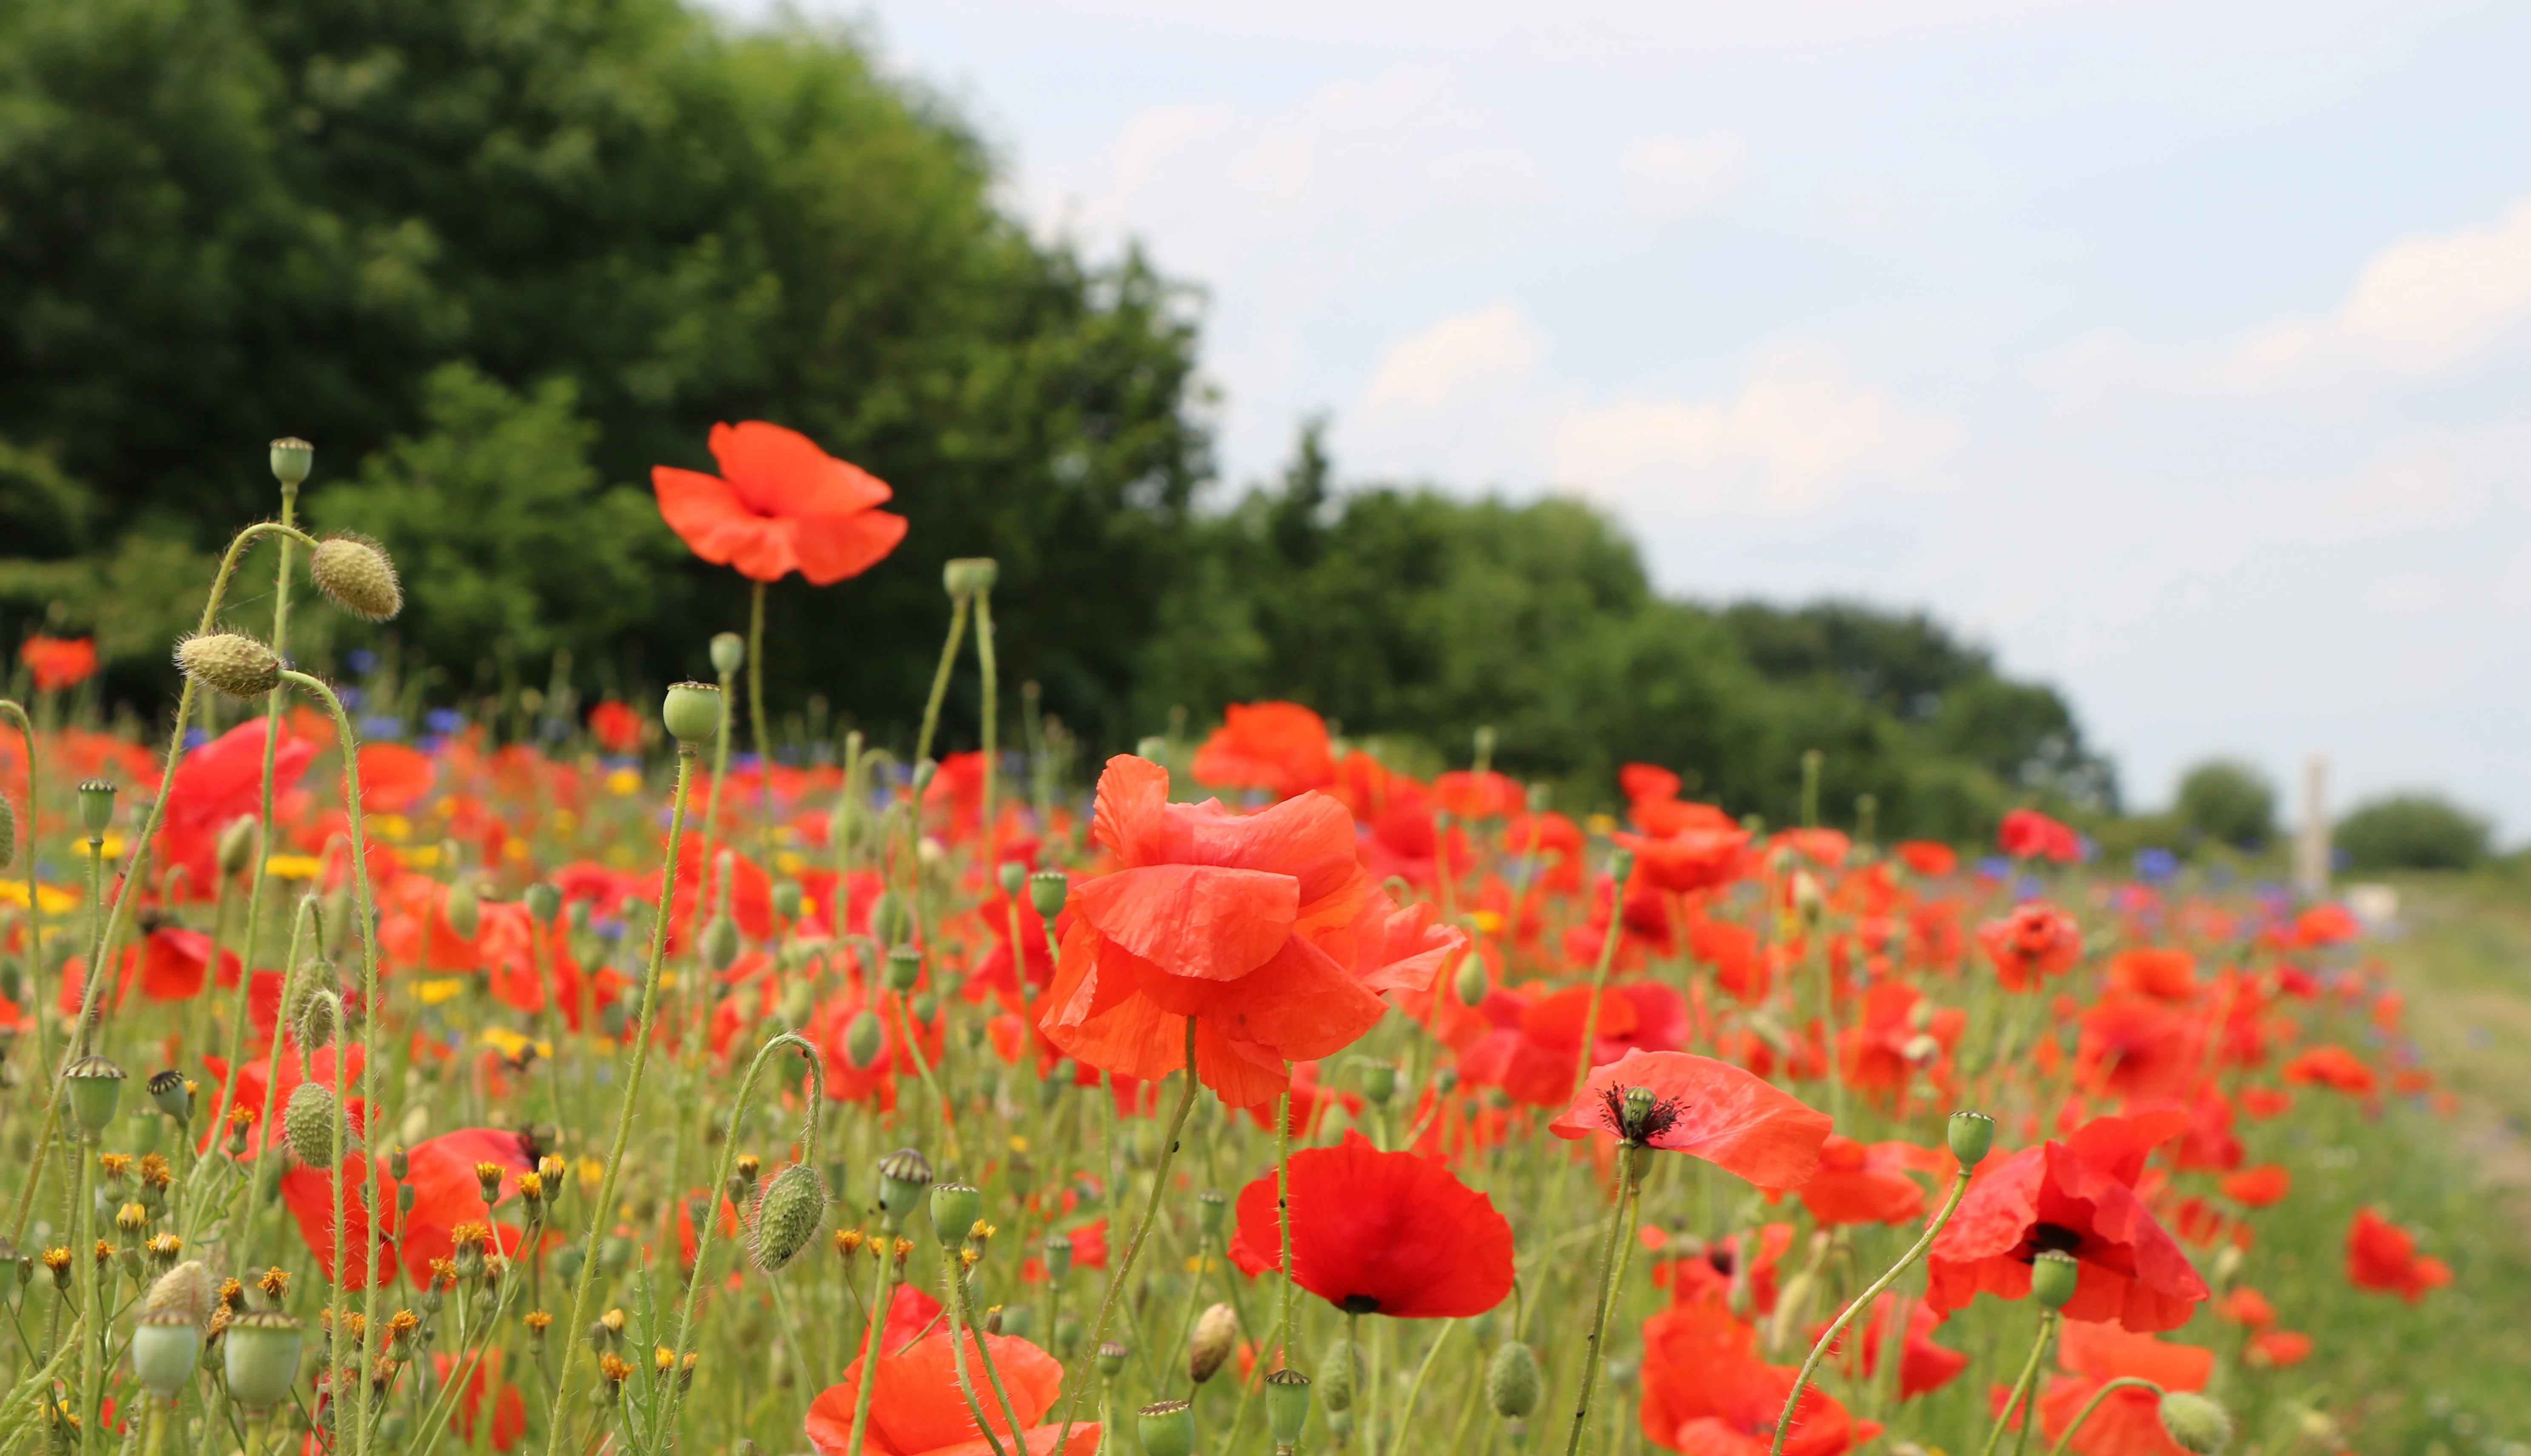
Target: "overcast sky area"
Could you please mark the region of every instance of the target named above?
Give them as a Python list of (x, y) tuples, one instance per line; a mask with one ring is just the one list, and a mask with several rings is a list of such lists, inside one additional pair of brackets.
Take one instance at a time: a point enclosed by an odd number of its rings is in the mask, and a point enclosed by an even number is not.
[(1302, 419), (1325, 411), (1341, 475), (1522, 494), (1558, 489), (1603, 503), (1635, 531), (1663, 588), (1696, 598), (1850, 596), (1931, 610), (1997, 651), (2008, 671), (2056, 683), (2120, 768), (2130, 805), (2163, 805), (2183, 766), (2212, 753), (2246, 756), (2288, 785), (2311, 750), (2332, 756), (2338, 802), (2399, 787), (2439, 788), (2496, 814), (2508, 841), (2530, 836), (2531, 615), (2531, 6), (2492, 3), (1659, 3), (1377, 0), (821, 0), (809, 13), (857, 21), (890, 67), (947, 95), (995, 146), (1017, 210), (1101, 253), (1138, 239), (1168, 274), (1200, 284), (1224, 479), (1240, 487), (1280, 468)]

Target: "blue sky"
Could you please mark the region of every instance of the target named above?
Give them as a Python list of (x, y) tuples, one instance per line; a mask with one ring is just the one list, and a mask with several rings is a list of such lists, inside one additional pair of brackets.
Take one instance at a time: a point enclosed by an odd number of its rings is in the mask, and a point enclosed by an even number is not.
[(1241, 485), (1279, 465), (1303, 417), (1326, 411), (1344, 475), (1593, 498), (1630, 523), (1666, 589), (1695, 597), (1845, 595), (1930, 608), (2070, 696), (2139, 805), (2161, 804), (2187, 762), (2216, 752), (2251, 758), (2286, 784), (2310, 751), (2330, 755), (2339, 800), (2411, 785), (2447, 790), (2531, 835), (2531, 676), (2518, 664), (2531, 623), (2531, 8), (2492, 4), (1619, 3), (885, 0), (810, 9), (863, 27), (889, 67), (947, 96), (996, 147), (1015, 210), (1098, 252), (1138, 239), (1169, 273), (1199, 283), (1225, 478)]

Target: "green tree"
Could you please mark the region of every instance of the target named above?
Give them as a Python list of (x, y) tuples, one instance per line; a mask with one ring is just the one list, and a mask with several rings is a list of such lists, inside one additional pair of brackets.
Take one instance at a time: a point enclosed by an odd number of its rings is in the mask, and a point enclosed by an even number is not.
[(2172, 816), (2185, 829), (2214, 842), (2243, 849), (2256, 849), (2274, 836), (2277, 796), (2273, 785), (2254, 766), (2233, 760), (2218, 759), (2197, 764), (2184, 775), (2178, 787)]
[(2335, 824), (2333, 837), (2352, 869), (2371, 871), (2397, 869), (2456, 869), (2472, 868), (2488, 857), (2491, 833), (2490, 823), (2441, 796), (2430, 794), (2400, 794), (2378, 799), (2356, 808)]

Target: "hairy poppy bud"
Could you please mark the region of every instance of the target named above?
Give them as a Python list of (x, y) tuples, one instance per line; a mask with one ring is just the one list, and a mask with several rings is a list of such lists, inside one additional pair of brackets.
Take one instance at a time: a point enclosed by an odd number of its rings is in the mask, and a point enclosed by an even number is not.
[(740, 930), (734, 919), (724, 912), (714, 915), (705, 926), (700, 946), (706, 964), (714, 973), (725, 972), (738, 959), (742, 947)]
[(944, 1245), (963, 1238), (982, 1217), (982, 1198), (979, 1189), (963, 1184), (934, 1184), (929, 1193), (930, 1210), (936, 1235)]
[(478, 895), (471, 882), (461, 878), (449, 888), (445, 904), (445, 916), (451, 928), (460, 939), (473, 940), (480, 928), (480, 909)]
[(746, 663), (746, 643), (737, 633), (724, 632), (715, 635), (710, 641), (708, 648), (709, 659), (716, 672), (724, 676), (735, 675)]
[(84, 827), (91, 838), (99, 836), (111, 823), (117, 788), (110, 780), (89, 779), (80, 783), (76, 790), (79, 815)]
[(1310, 1409), (1311, 1380), (1301, 1372), (1287, 1367), (1268, 1372), (1265, 1378), (1265, 1401), (1269, 1431), (1279, 1451), (1290, 1451), (1297, 1446), (1302, 1436)]
[(176, 645), (175, 663), (188, 679), (234, 698), (249, 699), (265, 696), (278, 686), (283, 663), (269, 646), (242, 633), (216, 632), (187, 637)]
[(719, 729), (722, 709), (720, 689), (715, 685), (687, 682), (672, 686), (666, 693), (662, 710), (662, 723), (681, 746), (697, 746), (710, 741)]
[(100, 1137), (113, 1120), (119, 1103), (121, 1085), (127, 1074), (116, 1064), (101, 1056), (91, 1055), (75, 1061), (65, 1072), (72, 1111), (81, 1129), (91, 1139)]
[(993, 558), (955, 558), (943, 563), (943, 588), (953, 599), (990, 591), (997, 581), (998, 565)]
[(372, 622), (389, 620), (401, 612), (403, 598), (399, 578), (391, 559), (376, 542), (356, 534), (342, 533), (319, 542), (310, 556), (309, 573), (321, 591), (339, 607), (351, 614)]
[(905, 1147), (879, 1159), (879, 1206), (890, 1228), (898, 1226), (924, 1197), (932, 1179), (932, 1169), (927, 1158), (917, 1149)]
[(1515, 1340), (1500, 1346), (1490, 1361), (1486, 1378), (1486, 1392), (1489, 1403), (1497, 1415), (1508, 1420), (1524, 1419), (1536, 1411), (1542, 1397), (1543, 1383), (1541, 1371), (1535, 1355), (1526, 1344)]
[(1332, 1414), (1350, 1411), (1357, 1385), (1358, 1355), (1352, 1341), (1340, 1339), (1329, 1346), (1322, 1360), (1315, 1384), (1321, 1404)]
[(2187, 1391), (2165, 1390), (2161, 1397), (2159, 1409), (2160, 1422), (2173, 1442), (2194, 1456), (2215, 1456), (2228, 1445), (2232, 1436), (2232, 1422), (2222, 1405), (2202, 1395)]
[(1188, 1371), (1193, 1382), (1200, 1385), (1209, 1380), (1221, 1367), (1235, 1348), (1239, 1327), (1235, 1311), (1227, 1303), (1216, 1303), (1206, 1310), (1198, 1318), (1190, 1337)]
[(1820, 881), (1806, 869), (1796, 869), (1792, 879), (1792, 901), (1796, 914), (1806, 926), (1817, 927), (1826, 913), (1825, 893)]
[(796, 881), (785, 880), (772, 885), (770, 892), (770, 904), (775, 917), (784, 922), (797, 921), (804, 903), (804, 891)]
[(872, 903), (869, 920), (870, 934), (882, 946), (893, 946), (906, 940), (911, 935), (912, 924), (911, 913), (903, 897), (892, 890), (886, 890), (875, 897)]
[(248, 1412), (261, 1414), (287, 1398), (299, 1368), (304, 1335), (302, 1322), (277, 1310), (253, 1310), (233, 1316), (223, 1336), (224, 1368), (230, 1397)]
[[(282, 1121), (284, 1139), (293, 1153), (304, 1162), (321, 1168), (332, 1168), (338, 1160), (334, 1140), (339, 1103), (331, 1087), (310, 1080), (294, 1088), (287, 1101)], [(355, 1148), (359, 1139), (351, 1139)]]
[(760, 1185), (755, 1209), (751, 1253), (759, 1267), (769, 1273), (780, 1270), (815, 1238), (827, 1210), (827, 1196), (822, 1177), (808, 1163), (792, 1163)]
[(1193, 1456), (1196, 1433), (1191, 1402), (1171, 1399), (1143, 1407), (1137, 1414), (1137, 1431), (1145, 1456)]
[(1363, 1063), (1363, 1089), (1365, 1097), (1375, 1105), (1384, 1107), (1395, 1095), (1398, 1078), (1396, 1065), (1390, 1061), (1374, 1059)]
[(2071, 1255), (2048, 1250), (2037, 1255), (2032, 1263), (2032, 1292), (2037, 1301), (2051, 1311), (2060, 1310), (2074, 1296), (2079, 1280), (2079, 1266)]
[(920, 951), (910, 944), (899, 944), (889, 951), (885, 964), (885, 983), (889, 989), (901, 992), (910, 990), (921, 977), (922, 957)]
[(272, 441), (269, 448), (269, 466), (274, 476), (283, 486), (295, 488), (307, 478), (312, 467), (313, 448), (310, 443), (296, 437), (283, 437)]
[(1120, 1342), (1108, 1341), (1100, 1344), (1096, 1353), (1096, 1364), (1102, 1378), (1112, 1380), (1121, 1371), (1131, 1352), (1129, 1347)]
[(181, 1072), (171, 1068), (153, 1074), (144, 1085), (154, 1103), (161, 1112), (181, 1123), (189, 1123), (193, 1105), (192, 1088)]
[(873, 1010), (866, 1008), (856, 1014), (847, 1028), (845, 1043), (846, 1059), (855, 1071), (866, 1071), (874, 1063), (882, 1047), (883, 1030), (880, 1020)]
[(1028, 885), (1032, 906), (1043, 920), (1051, 921), (1061, 914), (1068, 897), (1068, 879), (1062, 870), (1041, 869), (1028, 875)]
[(144, 1309), (148, 1315), (173, 1314), (197, 1325), (207, 1319), (216, 1299), (216, 1288), (204, 1264), (198, 1260), (188, 1260), (168, 1270), (154, 1281), (146, 1297)]
[(549, 882), (539, 881), (529, 886), (524, 893), (523, 902), (534, 920), (540, 924), (550, 926), (560, 913), (563, 902), (559, 888)]
[(1994, 1119), (1981, 1112), (1960, 1110), (1948, 1118), (1946, 1133), (1948, 1146), (1961, 1168), (1972, 1168), (1981, 1162), (1992, 1148), (1995, 1133)]
[(1453, 978), (1453, 991), (1464, 1006), (1474, 1007), (1483, 1003), (1490, 989), (1488, 970), (1481, 954), (1471, 950), (1461, 960)]
[(1629, 880), (1636, 857), (1633, 850), (1621, 846), (1611, 852), (1608, 863), (1610, 876), (1613, 882), (1623, 887)]
[(231, 820), (221, 832), (216, 842), (215, 854), (216, 868), (222, 876), (231, 876), (242, 873), (253, 865), (260, 833), (259, 824), (253, 815), (241, 814)]

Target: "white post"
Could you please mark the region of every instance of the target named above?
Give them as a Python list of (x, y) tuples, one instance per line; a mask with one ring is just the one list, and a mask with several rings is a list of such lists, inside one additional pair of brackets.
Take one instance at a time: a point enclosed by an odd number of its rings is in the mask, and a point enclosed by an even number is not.
[(2332, 846), (2331, 823), (2327, 809), (2328, 760), (2324, 755), (2314, 754), (2307, 758), (2304, 769), (2301, 814), (2294, 849), (2294, 880), (2297, 891), (2305, 898), (2315, 900), (2325, 897), (2330, 890)]

